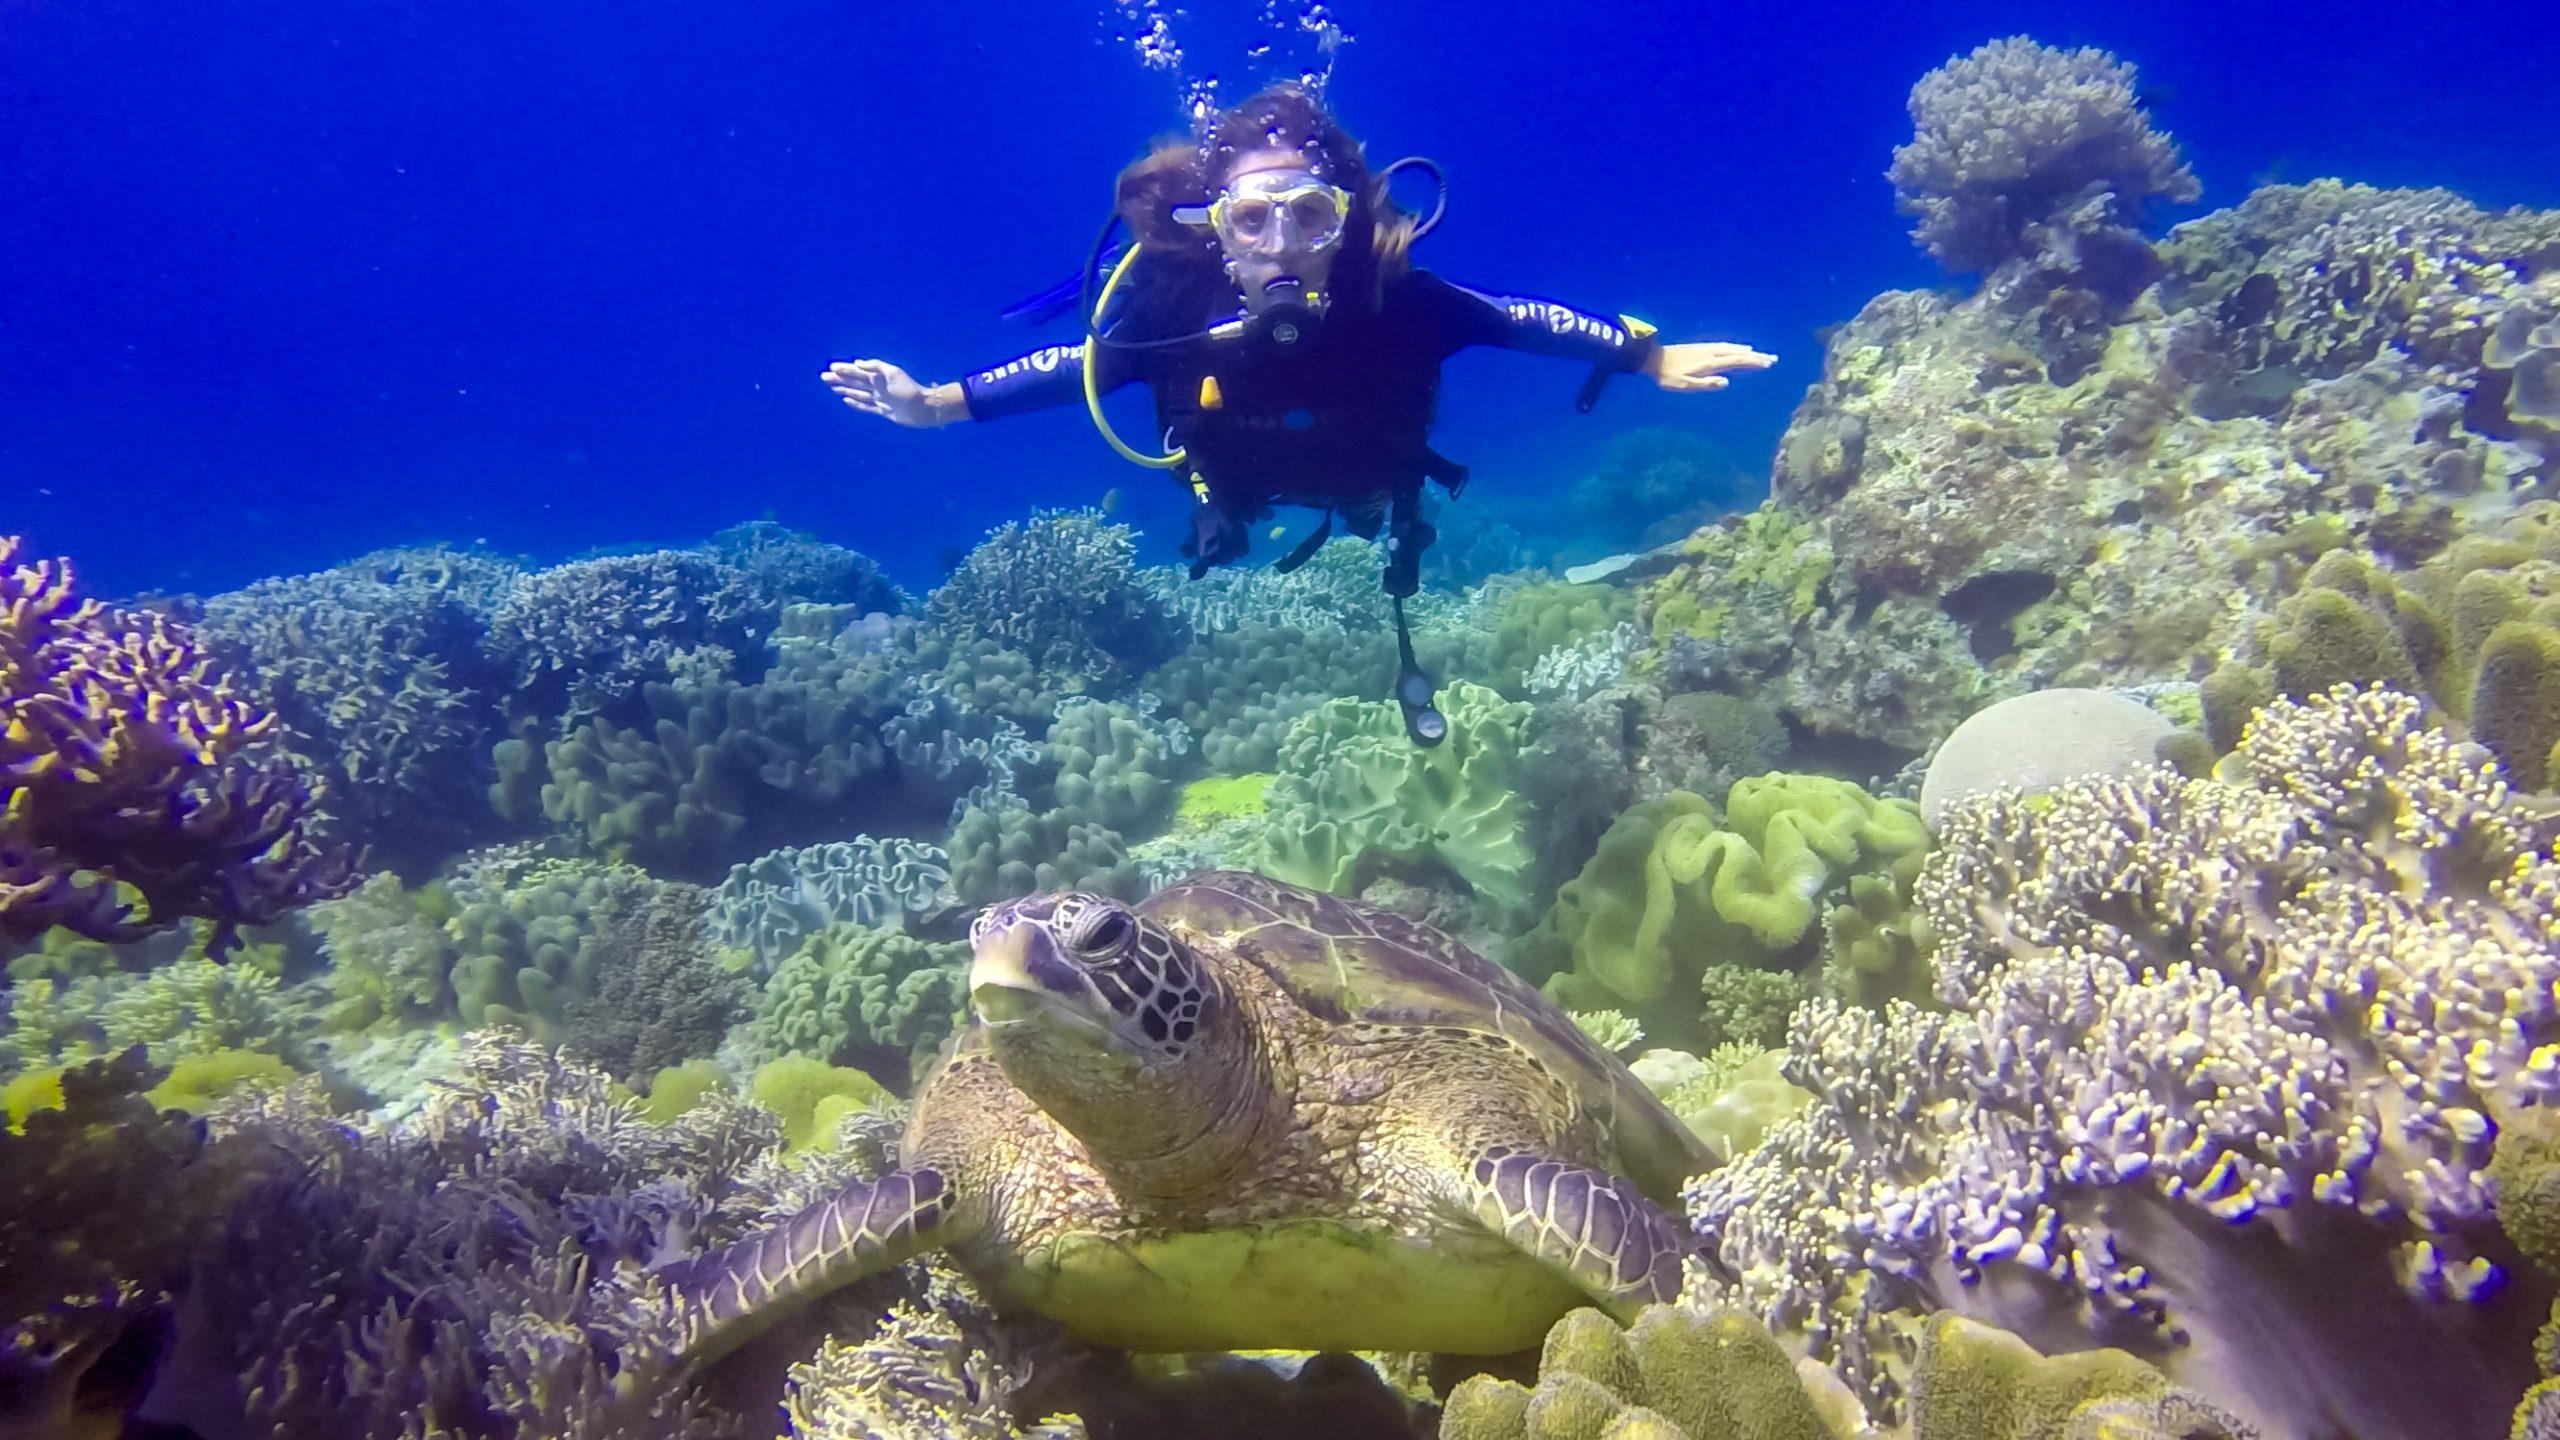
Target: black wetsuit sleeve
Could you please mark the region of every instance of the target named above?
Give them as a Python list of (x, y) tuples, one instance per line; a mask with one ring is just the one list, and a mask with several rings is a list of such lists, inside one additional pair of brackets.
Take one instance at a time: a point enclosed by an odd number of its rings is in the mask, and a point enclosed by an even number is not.
[[(969, 416), (975, 420), (990, 420), (1080, 401), (1083, 394), (1082, 369), (1087, 341), (1047, 346), (962, 377), (961, 385)], [(1138, 377), (1136, 369), (1108, 347), (1097, 362), (1097, 390), (1106, 393)]]
[(1651, 336), (1638, 337), (1623, 321), (1542, 298), (1486, 292), (1455, 284), (1424, 272), (1415, 272), (1414, 282), (1423, 287), (1424, 308), (1440, 329), (1446, 353), (1477, 345), (1495, 346), (1584, 361), (1626, 371), (1641, 370), (1659, 346)]

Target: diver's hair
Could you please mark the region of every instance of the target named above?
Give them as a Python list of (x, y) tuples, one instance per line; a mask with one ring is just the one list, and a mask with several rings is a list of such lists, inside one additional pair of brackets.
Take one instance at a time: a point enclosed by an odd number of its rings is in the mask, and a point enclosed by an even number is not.
[(1306, 86), (1283, 81), (1211, 116), (1196, 134), (1164, 139), (1119, 175), (1116, 208), (1157, 267), (1151, 286), (1208, 297), (1225, 294), (1224, 258), (1215, 237), (1174, 220), (1174, 207), (1201, 203), (1227, 184), (1239, 160), (1277, 150), (1297, 150), (1313, 172), (1352, 195), (1342, 243), (1333, 261), (1332, 287), (1337, 299), (1357, 296), (1370, 310), (1382, 306), (1386, 285), (1408, 271), (1415, 221), (1392, 203), (1385, 180), (1370, 171), (1362, 147)]

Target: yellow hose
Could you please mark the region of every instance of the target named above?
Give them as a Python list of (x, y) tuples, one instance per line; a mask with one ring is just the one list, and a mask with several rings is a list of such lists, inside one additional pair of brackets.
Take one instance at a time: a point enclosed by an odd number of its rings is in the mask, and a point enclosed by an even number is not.
[(1083, 389), (1092, 421), (1102, 437), (1123, 458), (1139, 465), (1162, 469), (1172, 469), (1182, 464), (1187, 457), (1187, 450), (1175, 449), (1161, 456), (1149, 456), (1134, 450), (1117, 435), (1103, 413), (1096, 378), (1096, 359), (1102, 343), (1098, 335), (1101, 316), (1106, 312), (1117, 285), (1140, 253), (1140, 247), (1134, 245), (1115, 266), (1101, 290), (1091, 322), (1095, 334), (1088, 334), (1081, 366)]

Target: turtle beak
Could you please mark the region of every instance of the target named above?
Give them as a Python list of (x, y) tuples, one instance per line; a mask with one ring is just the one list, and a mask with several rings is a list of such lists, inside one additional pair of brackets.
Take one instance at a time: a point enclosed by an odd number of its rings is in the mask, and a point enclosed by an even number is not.
[(977, 938), (969, 978), (971, 1003), (982, 1022), (997, 1027), (1029, 1023), (1108, 1036), (1109, 1024), (1096, 1014), (1101, 1002), (1079, 968), (1058, 954), (1050, 932), (1036, 924), (1018, 923), (989, 930)]

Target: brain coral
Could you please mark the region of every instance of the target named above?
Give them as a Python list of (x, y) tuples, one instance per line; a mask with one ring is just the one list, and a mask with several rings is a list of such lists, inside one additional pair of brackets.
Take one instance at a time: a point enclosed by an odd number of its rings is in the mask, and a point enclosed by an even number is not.
[(2531, 1376), (2531, 1335), (2545, 1296), (2503, 1264), (2486, 1170), (2502, 1121), (2560, 1099), (2560, 822), (2514, 800), (2478, 751), (2422, 726), (2418, 701), (2385, 691), (2343, 691), (2262, 711), (2224, 780), (2187, 780), (2171, 772), (2073, 783), (2039, 800), (1987, 799), (1956, 810), (1919, 884), (1946, 1014), (1895, 1004), (1882, 1017), (1817, 1000), (1797, 1013), (1786, 1077), (1822, 1097), (1735, 1164), (1691, 1183), (1692, 1215), (1721, 1276), (1700, 1287), (1807, 1341), (1875, 1406), (1896, 1408), (1895, 1319), (1947, 1307), (2074, 1344), (2117, 1344), (2273, 1434), (2488, 1435)]

